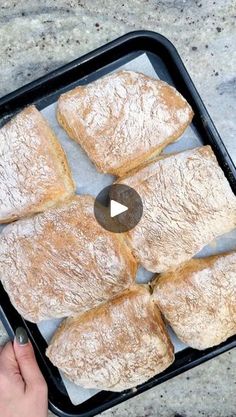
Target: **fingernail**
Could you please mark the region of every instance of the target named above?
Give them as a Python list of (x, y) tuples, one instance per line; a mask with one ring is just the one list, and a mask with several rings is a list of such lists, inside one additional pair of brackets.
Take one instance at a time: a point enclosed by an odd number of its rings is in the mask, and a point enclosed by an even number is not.
[(29, 341), (28, 336), (26, 330), (22, 327), (18, 327), (16, 330), (15, 336), (16, 338), (17, 343), (21, 345), (26, 345), (28, 342)]

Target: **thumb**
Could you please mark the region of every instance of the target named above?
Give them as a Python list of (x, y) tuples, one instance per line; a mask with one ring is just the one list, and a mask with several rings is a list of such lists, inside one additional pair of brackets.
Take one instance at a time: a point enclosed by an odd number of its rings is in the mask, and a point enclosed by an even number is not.
[(17, 360), (22, 377), (24, 380), (27, 387), (32, 388), (36, 385), (37, 386), (45, 383), (43, 376), (39, 368), (37, 363), (32, 345), (29, 340), (26, 332), (24, 328), (20, 327), (16, 329), (16, 336), (14, 342), (14, 349), (16, 360)]
[(14, 350), (11, 342), (8, 342), (4, 347), (0, 347), (0, 374), (4, 374), (10, 377), (18, 372), (19, 374), (19, 369), (18, 364), (16, 360)]

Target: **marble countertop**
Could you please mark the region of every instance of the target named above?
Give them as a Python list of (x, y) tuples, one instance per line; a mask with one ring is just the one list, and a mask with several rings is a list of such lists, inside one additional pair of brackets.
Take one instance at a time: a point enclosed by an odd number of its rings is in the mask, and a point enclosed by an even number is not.
[(0, 97), (30, 81), (127, 32), (138, 29), (144, 29), (153, 30), (162, 34), (171, 40), (177, 48), (221, 135), (235, 162), (236, 162), (236, 124), (235, 119), (236, 77), (235, 73), (236, 59), (235, 0), (166, 0), (162, 1), (152, 0), (132, 0), (121, 2), (110, 0), (69, 0), (17, 0), (2, 0), (0, 4), (0, 49), (1, 53), (0, 68)]
[[(99, 46), (131, 30), (146, 29), (158, 32), (170, 39), (177, 48), (232, 158), (236, 164), (236, 123), (235, 112), (236, 90), (236, 31), (235, 0), (130, 0), (126, 1), (102, 0), (15, 0), (1, 0), (0, 8), (0, 97)], [(232, 417), (236, 411), (236, 351), (234, 350), (219, 357), (148, 392), (105, 413), (104, 416), (152, 417), (157, 416), (193, 417), (201, 415), (213, 417)], [(7, 337), (3, 328), (0, 324), (0, 343)]]

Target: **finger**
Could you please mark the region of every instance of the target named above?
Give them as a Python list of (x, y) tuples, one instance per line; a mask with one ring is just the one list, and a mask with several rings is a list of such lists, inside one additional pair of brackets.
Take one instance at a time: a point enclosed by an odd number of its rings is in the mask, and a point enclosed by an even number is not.
[(22, 328), (18, 328), (16, 332), (16, 337), (14, 341), (14, 348), (16, 359), (18, 363), (20, 370), (22, 376), (28, 388), (33, 388), (40, 385), (45, 383), (43, 376), (37, 364), (34, 352), (32, 345), (29, 341), (26, 331)]
[(19, 369), (18, 364), (16, 360), (15, 353), (13, 347), (12, 342), (9, 342), (3, 347), (2, 348), (0, 356), (0, 368), (1, 372), (7, 374), (8, 376), (12, 376), (11, 375), (19, 372)]

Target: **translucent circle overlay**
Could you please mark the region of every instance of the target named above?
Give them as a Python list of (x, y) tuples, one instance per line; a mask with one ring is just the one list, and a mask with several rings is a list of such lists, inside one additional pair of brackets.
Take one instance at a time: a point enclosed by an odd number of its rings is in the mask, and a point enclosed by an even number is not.
[[(100, 193), (96, 197), (94, 205), (94, 214), (97, 221), (102, 227), (108, 231), (115, 233), (123, 233), (129, 231), (135, 227), (139, 222), (142, 216), (143, 212), (143, 206), (141, 198), (137, 192), (132, 188), (122, 184), (113, 184), (115, 185), (108, 186), (102, 189)], [(129, 208), (124, 212), (113, 217), (111, 217), (110, 207), (111, 203), (111, 199)]]

